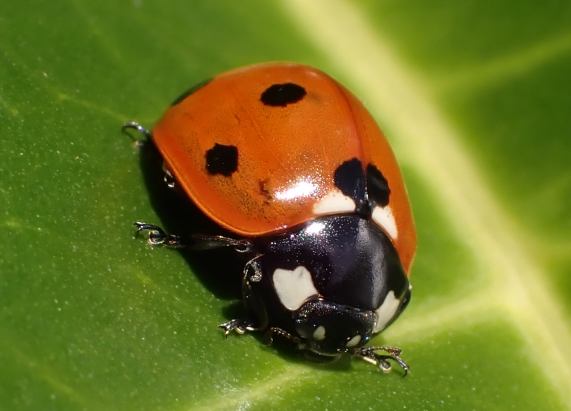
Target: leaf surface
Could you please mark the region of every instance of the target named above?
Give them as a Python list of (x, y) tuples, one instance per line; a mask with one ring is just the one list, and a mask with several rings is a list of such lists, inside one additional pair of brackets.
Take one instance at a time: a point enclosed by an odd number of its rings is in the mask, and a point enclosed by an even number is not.
[[(0, 133), (0, 227), (0, 409), (15, 410), (373, 409), (506, 410), (571, 408), (571, 220), (570, 122), (571, 92), (571, 5), (559, 2), (507, 2), (339, 1), (170, 1), (28, 1), (0, 3)], [(192, 271), (194, 264), (175, 251), (152, 249), (133, 237), (131, 222), (138, 220), (160, 223), (139, 162), (140, 153), (118, 129), (131, 118), (151, 127), (175, 96), (207, 77), (237, 66), (271, 60), (296, 61), (317, 66), (342, 81), (360, 97), (383, 127), (403, 167), (417, 222), (420, 244), (413, 272), (414, 297), (404, 316), (375, 342), (401, 346), (413, 372), (405, 380), (396, 373), (382, 375), (366, 363), (344, 361), (331, 365), (312, 364), (302, 357), (268, 347), (252, 336), (224, 340), (215, 325), (229, 318), (230, 295)]]

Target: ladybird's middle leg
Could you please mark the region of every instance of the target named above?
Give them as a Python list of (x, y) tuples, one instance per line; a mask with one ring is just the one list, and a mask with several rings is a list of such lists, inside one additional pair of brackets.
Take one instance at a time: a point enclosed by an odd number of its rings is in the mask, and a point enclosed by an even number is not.
[(243, 239), (236, 239), (219, 235), (210, 235), (194, 234), (187, 236), (183, 236), (167, 233), (159, 226), (142, 222), (134, 222), (137, 232), (148, 232), (148, 243), (154, 246), (166, 246), (170, 248), (185, 248), (192, 249), (196, 251), (200, 251), (216, 249), (225, 247), (229, 247), (238, 253), (247, 253), (251, 251), (253, 246), (249, 240)]
[(186, 244), (182, 241), (182, 237), (177, 235), (172, 234), (168, 234), (159, 226), (142, 222), (134, 222), (138, 234), (140, 232), (148, 232), (148, 243), (154, 246), (166, 246), (170, 248), (181, 248), (186, 247)]

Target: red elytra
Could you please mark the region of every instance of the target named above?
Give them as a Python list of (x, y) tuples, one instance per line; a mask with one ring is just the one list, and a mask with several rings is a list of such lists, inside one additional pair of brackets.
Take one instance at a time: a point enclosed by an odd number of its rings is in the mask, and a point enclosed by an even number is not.
[[(334, 174), (339, 166), (351, 159), (358, 159), (364, 165), (372, 164), (383, 174), (390, 191), (389, 201), (375, 220), (391, 239), (408, 274), (416, 246), (416, 235), (409, 202), (397, 162), (384, 136), (366, 109), (350, 92), (326, 74), (312, 67), (290, 63), (270, 63), (241, 68), (219, 75), (173, 105), (153, 129), (153, 140), (164, 158), (166, 166), (190, 198), (206, 215), (225, 228), (242, 236), (249, 237), (272, 234), (311, 220), (320, 215), (350, 213), (350, 203), (334, 182)], [(287, 102), (264, 102), (263, 93), (273, 87), (295, 85), (304, 91), (292, 87), (293, 94)], [(209, 161), (222, 161), (223, 169), (216, 171), (209, 168)], [(226, 148), (229, 159), (217, 158), (217, 154), (224, 156)]]

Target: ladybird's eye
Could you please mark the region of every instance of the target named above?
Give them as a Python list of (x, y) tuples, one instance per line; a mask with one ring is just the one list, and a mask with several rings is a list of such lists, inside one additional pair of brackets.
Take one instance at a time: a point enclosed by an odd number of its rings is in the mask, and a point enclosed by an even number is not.
[(312, 334), (314, 340), (318, 341), (322, 341), (325, 339), (326, 335), (326, 330), (324, 326), (320, 325), (314, 330), (313, 335)]
[(362, 338), (361, 335), (358, 334), (354, 336), (347, 341), (346, 346), (347, 348), (351, 348), (356, 346), (360, 343)]

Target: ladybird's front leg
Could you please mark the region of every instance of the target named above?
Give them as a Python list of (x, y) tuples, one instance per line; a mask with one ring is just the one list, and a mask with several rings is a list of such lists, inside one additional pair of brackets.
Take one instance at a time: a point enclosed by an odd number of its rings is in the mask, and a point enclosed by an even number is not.
[[(400, 348), (389, 346), (375, 346), (371, 347), (361, 347), (352, 354), (367, 362), (379, 367), (379, 369), (385, 373), (390, 372), (392, 368), (389, 360), (392, 360), (398, 363), (403, 370), (403, 376), (407, 375), (410, 368), (406, 362), (399, 355), (403, 352)], [(387, 354), (378, 354), (377, 351), (382, 351)]]
[(245, 319), (233, 319), (219, 325), (219, 329), (220, 328), (224, 331), (224, 335), (227, 336), (233, 332), (242, 335), (247, 332), (258, 331), (259, 329), (252, 321)]
[(262, 278), (261, 270), (257, 262), (261, 255), (257, 255), (246, 263), (243, 270), (242, 289), (243, 297), (243, 301), (248, 309), (257, 317), (257, 323), (250, 319), (233, 319), (219, 325), (226, 336), (233, 332), (241, 335), (246, 332), (259, 331), (267, 329), (268, 323), (267, 315), (263, 301), (259, 297), (252, 288), (253, 284), (259, 283)]
[(297, 345), (300, 350), (306, 348), (303, 346), (300, 338), (278, 327), (269, 327), (266, 332), (265, 337), (266, 342), (269, 346), (273, 343), (274, 335), (289, 341)]

